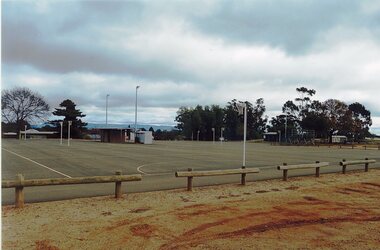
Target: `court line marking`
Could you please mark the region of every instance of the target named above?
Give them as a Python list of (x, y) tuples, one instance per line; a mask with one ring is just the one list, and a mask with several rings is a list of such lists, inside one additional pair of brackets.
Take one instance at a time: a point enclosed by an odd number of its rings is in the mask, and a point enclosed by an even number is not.
[(24, 159), (32, 162), (36, 164), (49, 170), (64, 176), (69, 178), (73, 178), (72, 177), (61, 172), (53, 169), (42, 164), (28, 158), (18, 154), (12, 151), (8, 150), (4, 148), (1, 148), (4, 150), (15, 155)]

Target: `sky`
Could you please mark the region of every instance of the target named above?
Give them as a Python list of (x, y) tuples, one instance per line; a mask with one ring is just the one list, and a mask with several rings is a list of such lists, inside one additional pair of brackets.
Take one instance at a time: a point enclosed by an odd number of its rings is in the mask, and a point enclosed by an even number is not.
[(373, 124), (370, 131), (380, 134), (380, 33), (380, 0), (316, 0), (216, 1), (210, 0), (172, 1), (23, 1), (14, 1), (2, 1), (1, 33), (2, 59), (2, 89), (10, 89), (14, 87), (27, 87), (43, 96), (54, 111), (64, 99), (71, 99), (86, 116), (84, 121), (94, 123), (105, 123), (106, 97), (108, 93), (108, 123), (134, 123), (136, 85), (142, 86), (138, 89), (138, 123), (175, 125), (176, 112), (181, 106), (194, 107), (198, 104), (205, 106), (215, 104), (224, 106), (232, 99), (252, 102), (262, 97), (269, 117), (280, 114), (282, 105), (287, 101), (298, 97), (295, 89), (302, 86), (316, 90), (315, 100), (339, 99), (348, 104), (358, 101), (371, 111)]

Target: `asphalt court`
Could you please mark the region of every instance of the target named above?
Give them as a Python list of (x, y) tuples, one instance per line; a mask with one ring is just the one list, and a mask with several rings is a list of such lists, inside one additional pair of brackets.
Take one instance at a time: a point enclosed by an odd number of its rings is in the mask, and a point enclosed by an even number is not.
[[(174, 175), (175, 171), (184, 170), (190, 167), (196, 170), (205, 170), (238, 168), (242, 166), (243, 142), (223, 142), (173, 141), (156, 141), (153, 145), (131, 144), (118, 144), (73, 140), (68, 147), (66, 140), (62, 146), (58, 140), (7, 140), (2, 140), (2, 179), (14, 179), (16, 174), (21, 173), (28, 179), (37, 178), (49, 178), (112, 175), (116, 171), (120, 170), (125, 174), (133, 174), (140, 173), (147, 176), (152, 175)], [(379, 160), (373, 167), (380, 167), (380, 150), (373, 149), (371, 150), (343, 148), (288, 146), (275, 146), (265, 143), (253, 143), (247, 142), (246, 167), (272, 168), (284, 162), (289, 164), (311, 163), (317, 161), (326, 161), (336, 165), (344, 158), (349, 160), (369, 158)]]

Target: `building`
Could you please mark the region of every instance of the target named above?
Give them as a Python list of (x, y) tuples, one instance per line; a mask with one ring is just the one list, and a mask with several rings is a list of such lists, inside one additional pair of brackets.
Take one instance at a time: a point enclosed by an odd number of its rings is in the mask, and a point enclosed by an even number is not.
[(276, 132), (266, 132), (266, 134), (265, 132), (263, 136), (264, 140), (264, 141), (275, 142), (279, 141), (279, 134)]
[(101, 142), (114, 143), (123, 143), (129, 141), (130, 138), (131, 130), (130, 128), (125, 129), (117, 128), (100, 128), (100, 134)]
[(137, 142), (144, 144), (152, 144), (153, 142), (153, 140), (152, 131), (138, 131), (137, 134), (136, 139), (137, 137)]
[(346, 143), (347, 141), (347, 136), (333, 135), (332, 138), (332, 143), (338, 143), (336, 144)]

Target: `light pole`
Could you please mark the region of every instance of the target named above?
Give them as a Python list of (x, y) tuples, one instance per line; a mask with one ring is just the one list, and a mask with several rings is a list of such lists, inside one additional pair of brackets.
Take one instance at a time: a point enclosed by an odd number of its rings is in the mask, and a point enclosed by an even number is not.
[(222, 145), (223, 143), (224, 138), (223, 135), (224, 127), (221, 127), (221, 134), (220, 141)]
[(60, 128), (61, 126), (60, 131), (60, 145), (62, 145), (63, 141), (63, 121), (58, 122), (60, 123)]
[(213, 136), (213, 144), (215, 144), (215, 128), (212, 128)]
[(72, 125), (72, 121), (68, 121), (68, 146), (70, 146), (70, 126)]
[(244, 103), (240, 103), (237, 105), (240, 116), (243, 112), (244, 110), (244, 131), (243, 148), (243, 167), (245, 167), (246, 163), (246, 141), (247, 123), (247, 106), (245, 102)]
[(106, 127), (108, 127), (108, 97), (111, 95), (107, 94), (106, 97)]
[(197, 134), (197, 141), (199, 141), (199, 137), (200, 131), (198, 129)]
[(136, 138), (137, 128), (137, 94), (138, 88), (141, 86), (136, 86), (136, 90), (135, 103), (135, 136)]
[(278, 140), (279, 144), (281, 144), (281, 130), (278, 130), (279, 137)]
[(287, 143), (287, 116), (288, 116), (286, 113), (285, 126), (285, 143)]

